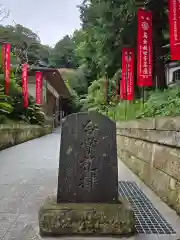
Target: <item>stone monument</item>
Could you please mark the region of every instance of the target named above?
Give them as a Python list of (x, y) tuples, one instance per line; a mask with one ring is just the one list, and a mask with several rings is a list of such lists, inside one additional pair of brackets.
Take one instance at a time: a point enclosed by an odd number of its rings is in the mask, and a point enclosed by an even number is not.
[(118, 180), (117, 161), (116, 138), (116, 124), (106, 117), (98, 113), (80, 113), (78, 114), (73, 114), (67, 118), (62, 128), (62, 140), (60, 149), (59, 172), (58, 187), (57, 202), (59, 203), (66, 202), (79, 203), (96, 202), (94, 203), (106, 202), (111, 203), (118, 200)]
[(39, 218), (40, 234), (43, 236), (53, 235), (92, 234), (128, 234), (134, 231), (134, 216), (132, 210), (128, 204), (123, 202), (118, 199), (118, 174), (117, 161), (116, 138), (116, 124), (105, 116), (97, 112), (82, 113), (72, 114), (67, 117), (62, 126), (59, 165), (57, 199), (49, 198), (41, 208), (39, 212)]

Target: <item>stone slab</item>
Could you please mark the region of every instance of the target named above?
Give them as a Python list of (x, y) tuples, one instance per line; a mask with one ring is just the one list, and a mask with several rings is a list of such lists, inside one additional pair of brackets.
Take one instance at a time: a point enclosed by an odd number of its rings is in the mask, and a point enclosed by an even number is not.
[(180, 117), (176, 117), (166, 116), (164, 117), (160, 116), (162, 117), (151, 118), (147, 118), (136, 120), (127, 121), (123, 122), (117, 122), (116, 125), (118, 129), (137, 129), (152, 130), (156, 130), (154, 129), (165, 131), (180, 131)]
[(10, 228), (9, 227), (8, 231), (4, 237), (3, 240), (21, 240), (33, 239), (35, 240), (34, 236), (30, 235), (29, 238), (27, 238), (25, 237), (29, 235), (29, 230), (33, 229), (32, 233), (34, 232), (34, 228), (32, 228), (37, 226), (37, 223), (35, 219), (33, 219), (37, 217), (35, 217), (30, 215), (29, 215), (24, 214), (20, 215)]
[(117, 129), (117, 136), (126, 136), (126, 137), (138, 139), (143, 140), (154, 143), (157, 143), (170, 146), (180, 147), (180, 132), (178, 131), (170, 131), (152, 130), (133, 129), (125, 129), (121, 128), (123, 129)]
[(42, 240), (41, 236), (40, 236), (35, 228), (30, 224), (28, 225), (26, 225), (23, 230), (19, 233), (18, 237), (14, 239), (21, 240)]
[(18, 219), (18, 214), (12, 214), (8, 213), (4, 214), (5, 213), (0, 213), (0, 239), (2, 239), (8, 230), (12, 225), (15, 220), (16, 222), (17, 217)]
[(0, 125), (0, 150), (2, 150), (12, 146), (17, 145), (24, 142), (40, 137), (44, 135), (49, 134), (52, 132), (52, 128), (48, 126), (46, 127), (42, 127), (34, 125), (27, 125), (26, 128), (23, 124), (22, 127), (19, 123), (19, 125), (6, 126)]
[(146, 119), (134, 120), (129, 121), (121, 122), (116, 123), (116, 127), (119, 129), (123, 129), (121, 128), (127, 129), (131, 128), (132, 129), (155, 129), (155, 119), (153, 118), (144, 118)]
[(101, 203), (96, 204), (94, 203), (78, 203), (57, 204), (55, 198), (48, 198), (40, 209), (39, 214), (39, 221), (40, 235), (45, 237), (46, 236), (52, 236), (75, 235), (127, 235), (131, 234), (135, 232), (135, 224), (133, 211), (127, 202), (122, 203), (119, 201), (113, 204)]
[(134, 157), (131, 153), (121, 150), (117, 152), (120, 158), (132, 171), (133, 172), (138, 175), (141, 180), (142, 180), (147, 184), (148, 184), (150, 180), (151, 170), (150, 164), (144, 161), (143, 161), (135, 156)]
[(180, 117), (171, 117), (165, 116), (167, 117), (157, 117), (156, 120), (156, 129), (159, 130), (177, 131), (180, 131)]
[(160, 145), (154, 144), (153, 163), (154, 167), (162, 171), (166, 174), (172, 176), (170, 177), (177, 179), (180, 183), (180, 149), (172, 148), (162, 145)]
[[(156, 159), (156, 165), (154, 161), (153, 164), (148, 164), (150, 163), (145, 162), (128, 152), (127, 152), (120, 149), (118, 150), (118, 154), (120, 157), (121, 161), (123, 161), (128, 167), (134, 173), (148, 186), (168, 205), (172, 208), (179, 214), (180, 214), (180, 182), (179, 182), (164, 171), (166, 170), (168, 165), (166, 164), (171, 164), (171, 160), (168, 158), (169, 154), (165, 151), (164, 151), (167, 156), (167, 163), (163, 163), (163, 159), (157, 158)], [(162, 170), (155, 168), (158, 166), (162, 168)], [(156, 147), (160, 148), (162, 146), (156, 146)], [(176, 169), (171, 169), (171, 171), (172, 171)], [(176, 167), (177, 169), (177, 164)]]
[(116, 136), (116, 124), (105, 116), (97, 112), (86, 112), (84, 113), (72, 114), (66, 117), (66, 118), (62, 125), (60, 152), (59, 168), (58, 187), (57, 202), (76, 202), (80, 203), (93, 202), (105, 202), (112, 203), (118, 199), (118, 178), (117, 159)]
[(152, 158), (153, 146), (154, 145), (148, 142), (132, 138), (121, 136), (118, 135), (117, 138), (117, 149), (119, 149), (128, 152), (144, 161), (149, 162), (151, 162)]

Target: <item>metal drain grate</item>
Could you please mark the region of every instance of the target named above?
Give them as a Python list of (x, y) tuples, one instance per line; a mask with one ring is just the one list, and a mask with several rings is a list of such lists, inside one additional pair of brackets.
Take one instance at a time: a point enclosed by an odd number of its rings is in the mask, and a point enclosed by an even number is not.
[(136, 224), (136, 229), (139, 234), (176, 234), (176, 233), (169, 224), (162, 216), (154, 207), (150, 201), (145, 195), (139, 188), (135, 182), (121, 181), (119, 183), (119, 195), (125, 198), (129, 201), (133, 208), (135, 216)]

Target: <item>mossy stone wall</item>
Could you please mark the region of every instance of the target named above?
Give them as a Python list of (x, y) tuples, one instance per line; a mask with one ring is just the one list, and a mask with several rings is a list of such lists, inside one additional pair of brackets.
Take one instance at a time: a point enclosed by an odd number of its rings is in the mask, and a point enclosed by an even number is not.
[(180, 214), (180, 117), (158, 117), (158, 118), (138, 120), (134, 121), (117, 123), (117, 145), (118, 155), (120, 159), (152, 189), (157, 195)]
[(51, 133), (52, 131), (52, 127), (49, 126), (43, 127), (35, 125), (25, 125), (17, 124), (15, 125), (0, 125), (0, 150), (2, 150), (9, 147), (25, 142)]

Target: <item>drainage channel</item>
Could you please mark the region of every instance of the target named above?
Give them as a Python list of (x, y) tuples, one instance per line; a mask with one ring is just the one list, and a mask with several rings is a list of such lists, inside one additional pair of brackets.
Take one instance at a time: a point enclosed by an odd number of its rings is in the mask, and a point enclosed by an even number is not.
[(171, 226), (163, 217), (160, 213), (153, 205), (151, 202), (141, 190), (137, 185), (135, 182), (124, 181), (120, 181), (119, 184), (119, 195), (127, 200), (131, 205), (134, 211), (136, 224), (135, 226), (138, 233), (139, 234), (155, 234), (159, 235), (162, 234), (167, 235), (176, 234), (176, 233)]

